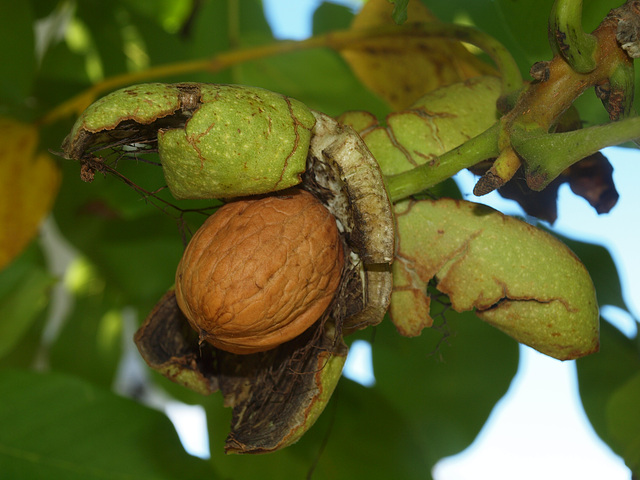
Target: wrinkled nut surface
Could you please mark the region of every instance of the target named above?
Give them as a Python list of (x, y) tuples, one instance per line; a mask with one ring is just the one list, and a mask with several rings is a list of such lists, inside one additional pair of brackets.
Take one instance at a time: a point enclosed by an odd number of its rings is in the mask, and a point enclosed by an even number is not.
[(176, 298), (179, 306), (200, 338), (223, 350), (238, 354), (246, 354), (269, 350), (299, 335), (314, 323), (329, 306), (339, 285), (344, 263), (344, 254), (335, 218), (310, 192), (295, 189), (276, 196), (235, 201), (222, 207), (204, 223), (191, 240), (177, 269), (176, 278)]

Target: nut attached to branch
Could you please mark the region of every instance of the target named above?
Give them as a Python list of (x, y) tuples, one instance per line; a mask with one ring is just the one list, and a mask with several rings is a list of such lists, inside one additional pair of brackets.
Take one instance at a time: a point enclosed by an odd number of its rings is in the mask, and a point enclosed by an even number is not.
[[(225, 449), (231, 453), (262, 453), (280, 449), (295, 442), (311, 427), (326, 405), (338, 381), (347, 350), (341, 336), (380, 322), (388, 309), (392, 285), (391, 265), (395, 249), (395, 222), (379, 166), (361, 139), (352, 129), (321, 113), (313, 112), (316, 120), (312, 133), (300, 191), (294, 194), (296, 206), (287, 213), (283, 207), (277, 207), (282, 227), (262, 213), (287, 200), (291, 191), (231, 202), (220, 209), (233, 228), (219, 226), (225, 244), (230, 245), (237, 258), (225, 257), (222, 247), (212, 248), (201, 255), (209, 265), (203, 268), (224, 285), (226, 299), (203, 295), (217, 307), (228, 302), (239, 306), (244, 316), (236, 316), (213, 335), (203, 334), (201, 325), (185, 329), (192, 310), (206, 311), (205, 303), (177, 308), (178, 301), (189, 278), (196, 279), (196, 290), (207, 293), (207, 281), (193, 270), (185, 275), (199, 251), (216, 234), (205, 225), (193, 238), (178, 269), (176, 285), (159, 303), (136, 335), (137, 346), (148, 364), (171, 379), (201, 393), (223, 392), (226, 405), (233, 407), (232, 429)], [(290, 229), (296, 236), (281, 249), (267, 233), (272, 229)], [(271, 277), (273, 285), (263, 279), (272, 262), (282, 265)], [(289, 315), (288, 310), (298, 307), (314, 315)], [(267, 320), (271, 315), (280, 328), (278, 334), (273, 333)], [(326, 310), (321, 307), (329, 298), (336, 278), (340, 280)], [(261, 299), (252, 313), (251, 295)], [(233, 215), (226, 208), (251, 212)], [(215, 276), (227, 271), (230, 282)], [(310, 207), (300, 211), (299, 200)], [(214, 214), (210, 223), (221, 223)], [(303, 273), (305, 266), (312, 267), (307, 275)], [(314, 269), (323, 274), (315, 279)], [(336, 227), (338, 242), (331, 231)], [(286, 250), (287, 258), (277, 259)], [(279, 288), (279, 279), (288, 285)], [(202, 337), (216, 347), (201, 342)], [(301, 302), (287, 302), (296, 297)], [(233, 283), (242, 276), (243, 282)]]
[(86, 109), (63, 144), (66, 157), (82, 162), (83, 179), (90, 180), (95, 171), (114, 173), (120, 159), (158, 153), (167, 184), (175, 198), (233, 198), (216, 212), (193, 237), (176, 272), (176, 286), (161, 299), (135, 335), (136, 344), (147, 364), (171, 379), (205, 395), (221, 389), (227, 406), (233, 407), (232, 429), (227, 440), (227, 452), (260, 453), (280, 449), (298, 440), (321, 413), (339, 379), (347, 351), (342, 336), (381, 321), (388, 307), (391, 293), (395, 235), (392, 209), (378, 164), (356, 131), (287, 97), (251, 87), (187, 83), (137, 85), (110, 94)]

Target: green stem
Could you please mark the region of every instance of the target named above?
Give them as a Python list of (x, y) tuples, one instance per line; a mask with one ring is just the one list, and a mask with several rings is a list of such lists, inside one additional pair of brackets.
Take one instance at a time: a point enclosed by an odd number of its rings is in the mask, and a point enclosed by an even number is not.
[(499, 124), (498, 122), (484, 132), (454, 149), (445, 153), (433, 161), (397, 175), (387, 177), (387, 186), (392, 202), (395, 202), (428, 189), (452, 176), (461, 170), (470, 167), (483, 160), (497, 156), (499, 152), (498, 145)]
[(556, 53), (560, 53), (576, 72), (585, 74), (593, 71), (596, 67), (595, 53), (597, 46), (597, 40), (594, 36), (584, 32), (582, 26), (582, 0), (556, 0), (552, 9), (549, 22), (549, 38), (552, 50)]
[(504, 46), (489, 35), (470, 27), (436, 22), (401, 26), (379, 27), (370, 29), (338, 31), (316, 36), (299, 42), (287, 41), (254, 47), (244, 48), (221, 53), (211, 58), (201, 59), (156, 66), (143, 71), (120, 74), (106, 79), (56, 107), (39, 120), (40, 125), (49, 124), (68, 116), (81, 113), (99, 95), (123, 86), (167, 76), (183, 75), (203, 71), (214, 73), (244, 62), (302, 50), (326, 47), (337, 51), (349, 48), (366, 48), (371, 41), (383, 38), (406, 37), (435, 38), (453, 38), (476, 46), (486, 52), (495, 63), (502, 79), (502, 95), (512, 93), (521, 88), (522, 78), (516, 62)]
[(640, 135), (640, 117), (634, 117), (615, 122), (569, 132), (548, 134), (533, 137), (529, 136), (522, 129), (513, 129), (511, 138), (512, 144), (515, 149), (525, 160), (527, 167), (527, 184), (534, 190), (541, 190), (545, 187), (564, 170), (578, 161), (608, 146), (617, 145), (637, 139)]

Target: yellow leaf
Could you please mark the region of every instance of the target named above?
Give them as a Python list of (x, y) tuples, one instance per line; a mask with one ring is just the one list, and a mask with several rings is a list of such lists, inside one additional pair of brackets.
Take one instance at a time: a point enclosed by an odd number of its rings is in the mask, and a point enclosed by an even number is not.
[[(341, 53), (360, 81), (372, 91), (382, 97), (395, 110), (405, 109), (426, 93), (444, 85), (448, 85), (462, 80), (484, 74), (495, 74), (493, 69), (470, 53), (460, 42), (442, 39), (429, 39), (402, 36), (369, 41), (366, 45), (344, 49)], [(356, 30), (395, 25), (391, 15), (394, 6), (387, 0), (369, 0), (364, 6), (351, 25), (351, 29)], [(436, 17), (418, 0), (409, 0), (407, 23), (421, 23), (438, 21)]]
[(35, 126), (7, 118), (0, 118), (0, 270), (4, 267), (25, 248), (35, 235), (43, 218), (50, 210), (58, 190), (61, 177), (60, 172), (52, 157), (46, 153), (37, 151), (39, 133)]

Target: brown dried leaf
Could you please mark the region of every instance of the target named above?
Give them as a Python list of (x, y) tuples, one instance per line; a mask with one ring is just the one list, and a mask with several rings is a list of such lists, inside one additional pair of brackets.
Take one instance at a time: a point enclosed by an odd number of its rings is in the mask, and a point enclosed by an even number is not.
[(618, 200), (619, 196), (612, 178), (613, 168), (606, 157), (601, 152), (597, 152), (572, 165), (565, 173), (568, 182), (572, 190), (575, 194), (585, 198), (598, 214), (607, 213), (614, 207)]
[[(599, 214), (608, 213), (615, 205), (619, 197), (612, 176), (613, 168), (606, 157), (601, 152), (596, 152), (571, 166), (541, 191), (535, 191), (527, 186), (523, 169), (519, 170), (513, 179), (497, 190), (502, 197), (516, 201), (527, 214), (553, 224), (557, 218), (557, 197), (559, 187), (565, 182), (569, 184), (573, 193), (584, 198)], [(474, 174), (483, 175), (488, 169), (489, 165), (483, 164), (470, 169)]]

